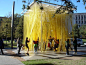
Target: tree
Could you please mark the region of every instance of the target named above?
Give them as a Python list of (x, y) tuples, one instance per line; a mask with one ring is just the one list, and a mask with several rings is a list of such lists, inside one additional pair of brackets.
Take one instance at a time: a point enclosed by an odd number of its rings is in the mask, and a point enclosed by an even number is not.
[(3, 18), (3, 23), (2, 21), (1, 25), (0, 29), (1, 27), (0, 36), (4, 38), (12, 36), (10, 35), (11, 29), (11, 19), (9, 18)]
[[(66, 11), (64, 10), (68, 10), (68, 11), (73, 13), (73, 9), (72, 11), (73, 8), (76, 9), (76, 6), (69, 0), (59, 0), (63, 2), (63, 3), (59, 9), (58, 7), (54, 15), (55, 17), (55, 14), (62, 13), (60, 11), (63, 10), (62, 14), (64, 12)], [(27, 1), (26, 0), (22, 0), (22, 1), (24, 4), (23, 5), (23, 9), (22, 7), (23, 11), (25, 9), (29, 10), (27, 9), (30, 9), (30, 6), (29, 6), (31, 2), (31, 0), (28, 0), (28, 4), (27, 6)], [(45, 1), (39, 0), (35, 0), (33, 1), (38, 3), (38, 4), (43, 2), (46, 3), (51, 4), (50, 1), (52, 0), (43, 0)], [(43, 8), (42, 4), (40, 7), (41, 11)], [(52, 1), (58, 2), (58, 0), (54, 0)], [(62, 7), (65, 6), (64, 8)]]
[(79, 29), (77, 24), (75, 24), (72, 29), (72, 35), (75, 37), (79, 38), (80, 36), (79, 31), (80, 33), (80, 29)]
[(86, 25), (84, 25), (79, 28), (80, 32), (79, 32), (82, 38), (86, 38)]
[(17, 25), (15, 32), (15, 38), (19, 38), (17, 37), (23, 38), (23, 18), (25, 17), (21, 16), (21, 18), (19, 20), (19, 25)]
[(19, 24), (19, 19), (20, 21), (21, 15), (17, 13), (15, 14), (14, 15), (14, 25), (13, 34), (13, 38), (16, 38), (15, 35), (16, 37), (15, 32), (16, 34), (16, 28)]
[[(8, 38), (11, 39), (11, 15), (10, 15), (2, 19), (1, 23), (0, 23), (1, 25), (0, 25), (0, 37), (6, 38), (6, 37)], [(14, 33), (13, 38), (17, 38), (17, 35), (22, 35), (18, 37), (22, 37), (23, 36), (23, 16), (20, 15), (21, 15), (16, 13), (16, 14), (14, 14), (14, 30), (13, 30), (13, 33)], [(20, 31), (17, 31), (17, 30), (20, 30)], [(15, 33), (17, 33), (17, 35)], [(22, 32), (21, 32), (22, 31)]]

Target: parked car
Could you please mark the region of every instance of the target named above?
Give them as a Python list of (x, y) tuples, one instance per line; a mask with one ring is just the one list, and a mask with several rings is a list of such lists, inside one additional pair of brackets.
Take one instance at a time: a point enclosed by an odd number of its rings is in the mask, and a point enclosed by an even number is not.
[[(83, 43), (82, 39), (78, 38), (77, 39), (77, 46), (81, 47), (79, 46), (84, 44)], [(70, 38), (71, 42), (72, 46), (73, 44), (73, 38)]]

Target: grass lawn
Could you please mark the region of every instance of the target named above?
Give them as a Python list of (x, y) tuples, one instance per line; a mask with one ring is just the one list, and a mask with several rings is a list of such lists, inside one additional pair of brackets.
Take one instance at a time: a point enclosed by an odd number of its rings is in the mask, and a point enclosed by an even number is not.
[(86, 43), (86, 39), (82, 39), (83, 43)]
[(40, 60), (35, 60), (25, 61), (21, 62), (24, 63), (26, 65), (86, 65), (86, 58), (84, 58), (80, 60), (69, 60), (65, 59), (67, 60), (59, 59), (52, 59)]
[[(11, 41), (8, 42), (7, 40), (7, 44), (6, 46), (6, 41), (4, 41), (4, 48), (11, 48)], [(14, 40), (13, 43), (13, 48), (17, 48), (17, 44)]]
[(41, 65), (45, 64), (46, 65), (53, 65), (50, 61), (44, 60), (31, 60), (29, 61), (25, 61), (21, 62), (24, 63), (26, 65), (37, 65), (37, 64)]

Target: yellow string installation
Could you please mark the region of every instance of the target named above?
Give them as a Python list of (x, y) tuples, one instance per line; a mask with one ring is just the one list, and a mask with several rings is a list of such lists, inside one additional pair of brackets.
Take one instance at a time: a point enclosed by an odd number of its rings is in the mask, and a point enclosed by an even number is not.
[[(71, 16), (73, 15), (69, 14), (64, 14), (66, 13), (59, 14), (55, 14), (54, 18), (53, 15), (54, 14), (56, 10), (54, 6), (51, 5), (47, 7), (48, 6), (44, 6), (47, 4), (43, 4), (43, 8), (45, 9), (41, 10), (40, 8), (40, 4), (35, 3), (31, 6), (30, 10), (27, 11), (24, 15), (24, 31), (23, 40), (23, 44), (25, 44), (25, 41), (26, 37), (30, 38), (30, 42), (28, 44), (30, 50), (34, 50), (33, 40), (35, 40), (35, 42), (38, 38), (39, 36), (39, 42), (40, 50), (43, 51), (45, 49), (44, 42), (46, 43), (46, 49), (48, 49), (48, 44), (49, 40), (48, 40), (51, 35), (52, 38), (59, 39), (59, 46), (57, 51), (65, 51), (65, 39), (69, 38), (69, 32), (71, 32), (72, 22), (72, 18)], [(53, 42), (52, 44), (54, 44)]]

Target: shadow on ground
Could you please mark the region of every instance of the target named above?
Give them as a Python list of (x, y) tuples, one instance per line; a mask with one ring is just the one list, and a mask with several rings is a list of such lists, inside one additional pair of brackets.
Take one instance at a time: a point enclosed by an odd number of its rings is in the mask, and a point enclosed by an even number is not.
[[(23, 56), (26, 56), (25, 53), (22, 53), (22, 54), (15, 54), (15, 53), (6, 53), (3, 56), (14, 56), (14, 57), (23, 57)], [(0, 54), (1, 56), (2, 54)], [(0, 52), (1, 53), (1, 52)]]

